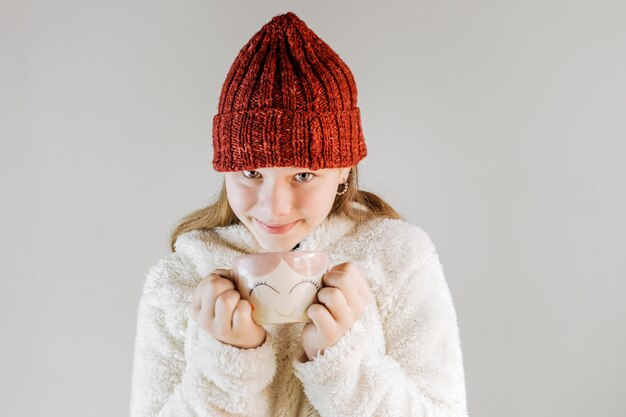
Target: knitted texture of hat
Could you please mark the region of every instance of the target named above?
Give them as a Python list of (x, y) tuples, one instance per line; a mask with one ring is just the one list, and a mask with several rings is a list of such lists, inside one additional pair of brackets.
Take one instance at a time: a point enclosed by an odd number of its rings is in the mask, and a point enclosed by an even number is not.
[(217, 113), (213, 119), (213, 166), (218, 172), (248, 170), (264, 167), (305, 167), (312, 170), (356, 165), (367, 153), (361, 126), (360, 111), (357, 105), (357, 88), (351, 71), (338, 55), (301, 20), (292, 11), (274, 17), (257, 32), (239, 52), (228, 73), (222, 88)]

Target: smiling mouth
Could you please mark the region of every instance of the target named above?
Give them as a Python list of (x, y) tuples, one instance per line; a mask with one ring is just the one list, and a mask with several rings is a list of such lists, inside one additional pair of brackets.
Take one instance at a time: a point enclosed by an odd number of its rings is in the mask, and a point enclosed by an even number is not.
[(279, 315), (284, 317), (288, 317), (292, 315), (293, 315), (296, 310), (295, 306), (292, 311), (288, 314), (283, 314), (276, 309), (273, 310)]
[(271, 234), (282, 234), (287, 232), (295, 226), (299, 221), (299, 220), (288, 224), (275, 226), (270, 226), (255, 218), (256, 221), (260, 228), (264, 231)]

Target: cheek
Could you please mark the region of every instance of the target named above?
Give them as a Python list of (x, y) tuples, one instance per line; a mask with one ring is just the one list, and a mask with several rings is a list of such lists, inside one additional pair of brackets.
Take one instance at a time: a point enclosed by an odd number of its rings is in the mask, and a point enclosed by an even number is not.
[(227, 195), (228, 201), (231, 207), (236, 214), (250, 209), (255, 203), (255, 197), (256, 193), (251, 189), (235, 184), (227, 185)]
[(317, 215), (319, 216), (326, 215), (332, 206), (335, 196), (335, 190), (331, 187), (325, 186), (327, 187), (321, 187), (311, 192), (303, 193), (300, 197), (299, 205), (303, 211), (307, 212), (314, 216)]

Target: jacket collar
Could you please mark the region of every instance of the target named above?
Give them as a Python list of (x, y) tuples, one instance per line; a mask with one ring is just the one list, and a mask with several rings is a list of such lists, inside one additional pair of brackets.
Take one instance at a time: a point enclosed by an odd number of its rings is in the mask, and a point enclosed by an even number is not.
[[(242, 223), (208, 229), (198, 229), (185, 232), (178, 237), (174, 245), (177, 252), (190, 258), (195, 265), (200, 276), (205, 276), (211, 273), (216, 268), (231, 268), (232, 257), (241, 254), (267, 252), (260, 245), (250, 230)], [(341, 238), (351, 232), (355, 225), (355, 221), (345, 215), (331, 214), (319, 225), (301, 240), (298, 250), (305, 251), (328, 251)]]

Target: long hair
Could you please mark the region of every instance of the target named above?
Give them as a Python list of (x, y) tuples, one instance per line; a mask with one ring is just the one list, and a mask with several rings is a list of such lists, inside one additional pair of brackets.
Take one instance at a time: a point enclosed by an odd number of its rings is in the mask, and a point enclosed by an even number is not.
[[(358, 189), (358, 166), (351, 167), (347, 181), (349, 185), (346, 193), (336, 197), (329, 214), (340, 214), (345, 215), (354, 220), (359, 224), (374, 218), (380, 218), (405, 219), (380, 197), (373, 193)], [(175, 243), (178, 236), (188, 231), (199, 229), (209, 229), (215, 227), (221, 227), (241, 223), (229, 205), (227, 198), (225, 182), (223, 183), (216, 200), (210, 205), (187, 214), (177, 223), (171, 235), (170, 244), (171, 252), (175, 252)], [(355, 202), (365, 206), (365, 210), (353, 206)]]

